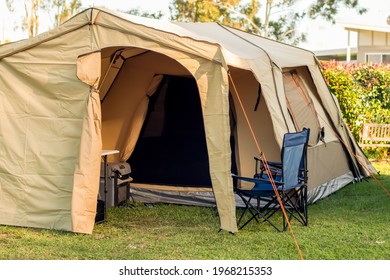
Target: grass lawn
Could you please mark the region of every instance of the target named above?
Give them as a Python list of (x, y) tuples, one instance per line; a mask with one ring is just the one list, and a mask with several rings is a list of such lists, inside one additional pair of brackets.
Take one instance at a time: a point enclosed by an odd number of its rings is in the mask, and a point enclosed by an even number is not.
[[(252, 223), (234, 235), (224, 232), (218, 232), (219, 221), (215, 209), (203, 207), (157, 204), (152, 207), (141, 204), (134, 208), (121, 208), (109, 209), (108, 222), (96, 225), (93, 234), (88, 235), (49, 230), (4, 226), (0, 226), (0, 259), (86, 259), (97, 260), (116, 259), (145, 260), (149, 259), (162, 260), (197, 259), (201, 260), (230, 259), (300, 259), (290, 232), (277, 233), (270, 225)], [(371, 260), (390, 260), (390, 198), (374, 179), (349, 185), (328, 197), (309, 206), (309, 227), (304, 227), (296, 223), (291, 223), (302, 253), (305, 259), (324, 260), (356, 259)], [(388, 190), (390, 185), (390, 163), (375, 164), (382, 175), (376, 176)]]

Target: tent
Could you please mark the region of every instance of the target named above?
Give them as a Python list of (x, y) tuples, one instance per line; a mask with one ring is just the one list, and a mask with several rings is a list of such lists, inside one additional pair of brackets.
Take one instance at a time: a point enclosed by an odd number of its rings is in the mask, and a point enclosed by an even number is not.
[(315, 57), (311, 52), (253, 35), (216, 23), (176, 23), (137, 17), (100, 8), (90, 8), (78, 14), (59, 27), (30, 39), (0, 46), (0, 224), (55, 229), (84, 233), (93, 232), (99, 183), (102, 149), (117, 149), (121, 153), (109, 157), (109, 161), (129, 161), (134, 172), (134, 188), (169, 190), (177, 193), (189, 191), (198, 194), (212, 190), (220, 218), (220, 229), (237, 232), (232, 175), (232, 169), (244, 176), (252, 176), (254, 165), (253, 157), (259, 154), (259, 147), (269, 160), (279, 160), (283, 133), (309, 127), (311, 131), (309, 154), (309, 200), (313, 202), (330, 194), (354, 180), (368, 175), (373, 169), (353, 139), (344, 123), (336, 100), (327, 87)]

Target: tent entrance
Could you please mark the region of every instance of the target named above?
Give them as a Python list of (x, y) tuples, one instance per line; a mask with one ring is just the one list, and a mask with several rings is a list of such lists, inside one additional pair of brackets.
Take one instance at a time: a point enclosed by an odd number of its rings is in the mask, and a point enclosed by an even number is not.
[(192, 77), (174, 76), (165, 76), (158, 89), (150, 98), (147, 115), (134, 151), (128, 161), (132, 168), (132, 175), (135, 183), (177, 186), (211, 187), (208, 156), (200, 98), (196, 82)]

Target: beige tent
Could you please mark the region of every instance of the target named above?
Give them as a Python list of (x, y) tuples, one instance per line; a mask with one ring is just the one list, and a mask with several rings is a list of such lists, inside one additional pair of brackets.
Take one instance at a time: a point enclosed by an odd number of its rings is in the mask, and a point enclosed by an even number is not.
[[(136, 17), (102, 9), (93, 8), (83, 11), (58, 28), (31, 39), (0, 46), (0, 141), (1, 145), (0, 170), (0, 224), (58, 229), (89, 234), (93, 231), (98, 191), (102, 149), (118, 149), (120, 153), (109, 161), (129, 161), (137, 151), (141, 138), (149, 140), (145, 127), (146, 119), (152, 128), (148, 136), (162, 136), (166, 126), (157, 128), (158, 115), (150, 116), (151, 100), (158, 95), (161, 99), (164, 86), (173, 87), (176, 80), (176, 97), (171, 110), (164, 107), (168, 113), (182, 107), (170, 120), (171, 124), (185, 116), (190, 107), (198, 105), (201, 118), (189, 123), (186, 132), (195, 130), (203, 134), (207, 162), (189, 168), (195, 171), (205, 165), (220, 217), (220, 229), (236, 232), (235, 203), (231, 173), (233, 164), (240, 175), (251, 176), (254, 168), (253, 156), (259, 155), (256, 141), (269, 160), (278, 160), (283, 134), (306, 127), (311, 128), (309, 155), (309, 197), (311, 202), (326, 196), (357, 178), (367, 175), (372, 168), (350, 135), (342, 120), (337, 102), (327, 88), (314, 55), (310, 52), (239, 31), (216, 23), (198, 24), (174, 23)], [(178, 184), (173, 176), (167, 182), (139, 183), (139, 188), (168, 188), (175, 184), (178, 192), (187, 192), (189, 183)], [(186, 139), (178, 126), (173, 126), (169, 141), (174, 147)], [(180, 98), (195, 90), (196, 99), (180, 103)], [(149, 162), (146, 148), (139, 158), (138, 162)], [(194, 149), (203, 140), (196, 138), (186, 150)], [(158, 165), (169, 166), (174, 163), (167, 158)], [(181, 156), (190, 164), (194, 154)], [(165, 90), (165, 100), (172, 99), (172, 95)], [(196, 192), (203, 191), (194, 185), (190, 189)], [(154, 179), (155, 169), (146, 174)], [(253, 129), (256, 140), (250, 132), (249, 123)], [(244, 117), (244, 110), (248, 116), (249, 124)]]

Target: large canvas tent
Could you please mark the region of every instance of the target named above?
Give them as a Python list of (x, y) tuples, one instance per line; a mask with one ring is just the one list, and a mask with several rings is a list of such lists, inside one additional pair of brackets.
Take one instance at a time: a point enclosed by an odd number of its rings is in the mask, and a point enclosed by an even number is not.
[(89, 234), (93, 231), (98, 191), (102, 149), (118, 149), (120, 153), (109, 161), (130, 161), (134, 174), (134, 187), (142, 188), (167, 189), (178, 192), (212, 190), (220, 218), (220, 229), (236, 232), (235, 203), (231, 173), (233, 169), (243, 176), (251, 176), (254, 168), (253, 156), (259, 155), (259, 146), (269, 160), (279, 160), (283, 134), (307, 127), (311, 129), (309, 153), (309, 198), (311, 202), (326, 196), (357, 178), (368, 175), (372, 168), (344, 125), (337, 102), (327, 88), (313, 53), (214, 23), (201, 24), (177, 23), (142, 18), (98, 8), (91, 8), (80, 13), (56, 29), (27, 40), (0, 46), (0, 224), (58, 229)]

